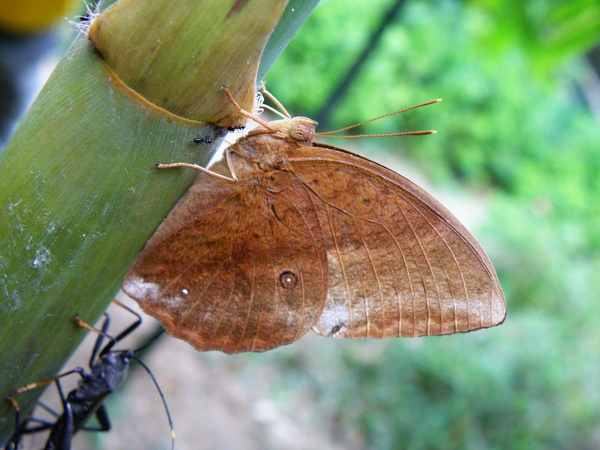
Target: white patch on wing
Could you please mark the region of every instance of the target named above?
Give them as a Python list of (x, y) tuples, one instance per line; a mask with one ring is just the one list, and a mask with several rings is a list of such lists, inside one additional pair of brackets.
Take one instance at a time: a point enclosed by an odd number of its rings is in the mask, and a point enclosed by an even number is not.
[(141, 277), (132, 277), (125, 280), (123, 284), (123, 288), (126, 293), (137, 301), (141, 302), (156, 301), (160, 295), (160, 287), (154, 283), (146, 282)]
[(344, 335), (344, 331), (350, 320), (350, 313), (346, 306), (342, 304), (336, 304), (332, 302), (327, 302), (325, 307), (322, 312), (319, 322), (312, 329), (320, 334), (335, 336), (339, 334), (340, 337)]
[(171, 297), (164, 297), (160, 299), (160, 303), (170, 308), (175, 308), (180, 307), (181, 303), (185, 301), (184, 300), (183, 298), (179, 296), (173, 296)]
[(286, 324), (288, 327), (293, 324), (296, 318), (296, 316), (295, 312), (291, 311), (288, 311), (286, 320)]

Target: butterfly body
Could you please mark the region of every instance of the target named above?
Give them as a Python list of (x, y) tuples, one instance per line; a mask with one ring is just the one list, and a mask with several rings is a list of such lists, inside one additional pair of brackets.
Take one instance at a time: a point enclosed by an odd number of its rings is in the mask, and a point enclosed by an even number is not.
[(316, 123), (308, 118), (288, 118), (254, 130), (226, 150), (224, 160), (210, 168), (218, 176), (201, 175), (160, 226), (126, 276), (122, 287), (149, 313), (160, 319), (168, 333), (188, 341), (199, 350), (220, 350), (225, 352), (262, 351), (293, 342), (312, 329), (322, 335), (349, 338), (440, 335), (474, 330), (500, 324), (506, 315), (504, 298), (494, 270), (483, 250), (461, 223), (435, 199), (408, 180), (381, 165), (341, 149), (312, 142)]

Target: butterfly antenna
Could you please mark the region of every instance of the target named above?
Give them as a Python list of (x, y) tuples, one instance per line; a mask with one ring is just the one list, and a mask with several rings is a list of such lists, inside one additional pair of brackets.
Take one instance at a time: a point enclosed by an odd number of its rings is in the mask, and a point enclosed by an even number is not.
[(437, 132), (433, 130), (387, 134), (362, 135), (352, 136), (333, 136), (333, 134), (348, 130), (386, 117), (398, 114), (414, 109), (443, 101), (440, 98), (422, 103), (397, 111), (386, 114), (363, 122), (333, 131), (315, 133), (315, 136), (348, 138), (371, 137), (399, 136), (416, 135), (421, 135), (436, 134)]
[(171, 450), (175, 449), (174, 448), (175, 442), (175, 432), (172, 420), (165, 397), (156, 379), (151, 371), (148, 366), (144, 363), (138, 358), (132, 354), (132, 358), (136, 360), (144, 369), (148, 373), (152, 380), (161, 398), (168, 420), (170, 428), (171, 434)]

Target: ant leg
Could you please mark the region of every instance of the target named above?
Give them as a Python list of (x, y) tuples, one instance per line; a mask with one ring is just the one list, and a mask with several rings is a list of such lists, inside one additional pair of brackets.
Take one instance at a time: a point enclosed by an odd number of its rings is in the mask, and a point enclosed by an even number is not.
[(136, 312), (122, 303), (114, 299), (113, 303), (119, 306), (129, 312), (137, 318), (135, 322), (129, 326), (123, 331), (116, 336), (114, 343), (107, 345), (103, 350), (101, 354), (106, 354), (116, 343), (120, 341), (126, 337), (139, 327), (142, 322), (141, 316)]
[(58, 378), (55, 382), (62, 402), (64, 413), (54, 425), (50, 434), (46, 448), (49, 448), (49, 443), (57, 444), (51, 448), (70, 449), (74, 434), (75, 434), (75, 429), (72, 405), (65, 396)]
[(169, 425), (171, 432), (171, 450), (175, 449), (174, 448), (175, 440), (175, 433), (172, 420), (165, 397), (156, 379), (151, 371), (148, 366), (135, 356), (132, 356), (148, 374), (151, 378), (161, 398), (168, 419)]
[(43, 381), (31, 383), (15, 390), (15, 393), (18, 394), (40, 387), (44, 386), (59, 379), (74, 373), (78, 373), (82, 377), (84, 377), (84, 369), (78, 366), (77, 368), (56, 376)]
[[(105, 320), (104, 321), (102, 327), (94, 345), (89, 362), (89, 367), (91, 369), (97, 357), (101, 347), (103, 343), (104, 337), (107, 337), (112, 343), (112, 339), (107, 332), (110, 325), (110, 316), (106, 313), (104, 313)], [(82, 327), (84, 322), (76, 319), (77, 323)], [(85, 328), (89, 328), (84, 326)]]
[(109, 431), (111, 428), (111, 424), (106, 408), (104, 404), (102, 404), (98, 409), (96, 412), (96, 417), (100, 425), (100, 430), (98, 431)]
[[(73, 317), (80, 326), (96, 333), (99, 335), (94, 347), (90, 361), (90, 368), (91, 368), (98, 355), (102, 356), (110, 352), (116, 344), (130, 334), (141, 324), (142, 320), (140, 315), (125, 305), (115, 300), (114, 303), (128, 311), (137, 317), (137, 320), (118, 335), (115, 338), (107, 333), (110, 323), (110, 317), (108, 313), (104, 313), (105, 319), (101, 329), (98, 329), (87, 323), (77, 316)], [(100, 349), (104, 338), (111, 340), (101, 351)]]
[(20, 407), (18, 403), (15, 399), (10, 396), (6, 396), (5, 400), (11, 403), (15, 411), (15, 426), (13, 434), (11, 437), (9, 442), (6, 447), (7, 450), (18, 449), (20, 444), (20, 440), (22, 432), (22, 428), (20, 422), (20, 415), (21, 411)]
[[(22, 426), (20, 423), (20, 407), (17, 401), (11, 397), (5, 398), (12, 403), (15, 410), (15, 431), (10, 442), (14, 445), (13, 449), (17, 449), (22, 434), (31, 434), (53, 428), (55, 423), (33, 417), (28, 417), (26, 421)], [(83, 368), (78, 368), (41, 382), (32, 383), (16, 390), (15, 393), (22, 393), (35, 388), (43, 386), (51, 382), (55, 382), (65, 412), (66, 424), (66, 430), (72, 429), (72, 414), (71, 406), (66, 399), (60, 383), (59, 378), (69, 375), (73, 373), (77, 373), (83, 377), (84, 373)], [(40, 406), (47, 411), (56, 416), (61, 415), (39, 401)], [(27, 426), (29, 422), (34, 422), (40, 424), (32, 427)], [(72, 439), (72, 430), (70, 439)]]
[[(50, 414), (56, 417), (57, 417), (61, 416), (59, 415), (61, 414), (54, 410), (44, 403), (40, 401), (37, 402), (37, 403), (39, 407), (43, 409)], [(29, 420), (44, 424), (46, 421), (31, 417)]]
[(95, 427), (91, 427), (85, 426), (81, 428), (84, 431), (101, 432), (105, 432), (110, 431), (111, 427), (111, 423), (109, 418), (108, 413), (104, 404), (102, 404), (95, 413), (95, 416), (100, 426)]
[(83, 321), (79, 316), (75, 315), (73, 318), (79, 326), (85, 328), (98, 334), (99, 335), (95, 343), (91, 356), (89, 363), (91, 369), (96, 359), (104, 338), (108, 339), (112, 342), (106, 345), (114, 345), (114, 338), (107, 333), (108, 328), (110, 323), (110, 316), (106, 313), (104, 313), (105, 319), (101, 329), (96, 328)]

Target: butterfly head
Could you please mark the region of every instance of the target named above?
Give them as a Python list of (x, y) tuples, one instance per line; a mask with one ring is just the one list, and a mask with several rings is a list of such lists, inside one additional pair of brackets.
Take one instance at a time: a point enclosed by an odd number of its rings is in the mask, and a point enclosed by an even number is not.
[(276, 137), (297, 143), (306, 144), (312, 142), (315, 135), (315, 130), (318, 123), (311, 119), (304, 117), (294, 117), (292, 118), (274, 121), (268, 123), (270, 129), (261, 132), (273, 134)]
[(310, 142), (314, 138), (317, 122), (305, 117), (295, 117), (289, 120), (289, 125), (288, 134), (294, 141), (305, 142)]

